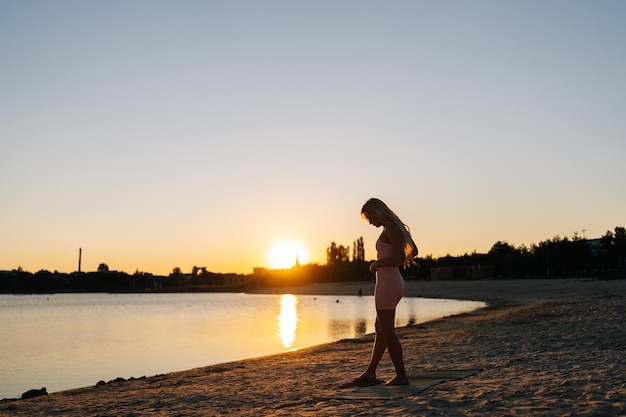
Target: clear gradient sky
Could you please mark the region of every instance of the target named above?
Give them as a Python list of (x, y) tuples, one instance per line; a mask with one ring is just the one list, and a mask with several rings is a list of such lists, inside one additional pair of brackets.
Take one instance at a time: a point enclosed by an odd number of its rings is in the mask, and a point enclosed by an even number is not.
[(188, 273), (195, 264), (216, 272), (250, 273), (255, 266), (269, 266), (268, 251), (278, 240), (293, 239), (309, 250), (300, 260), (323, 263), (330, 241), (349, 246), (363, 235), (367, 258), (375, 257), (374, 242), (379, 231), (360, 218), (360, 206), (370, 196), (384, 199), (411, 228), (422, 255), (444, 256), (488, 251), (498, 239), (518, 246), (578, 233), (592, 239), (626, 223), (626, 1), (381, 1), (359, 0), (325, 1), (40, 1), (0, 0), (0, 269), (76, 271), (79, 247), (83, 249), (83, 270), (94, 271), (101, 262), (115, 270), (167, 274), (176, 266)]

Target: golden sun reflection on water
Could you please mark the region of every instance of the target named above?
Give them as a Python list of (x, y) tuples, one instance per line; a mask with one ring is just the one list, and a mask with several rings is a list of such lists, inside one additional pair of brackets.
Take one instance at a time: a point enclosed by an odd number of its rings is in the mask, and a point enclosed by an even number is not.
[(297, 324), (299, 320), (296, 308), (298, 299), (293, 295), (289, 294), (285, 294), (280, 298), (281, 310), (277, 318), (279, 325), (279, 333), (282, 344), (285, 348), (290, 348), (295, 340), (296, 334)]

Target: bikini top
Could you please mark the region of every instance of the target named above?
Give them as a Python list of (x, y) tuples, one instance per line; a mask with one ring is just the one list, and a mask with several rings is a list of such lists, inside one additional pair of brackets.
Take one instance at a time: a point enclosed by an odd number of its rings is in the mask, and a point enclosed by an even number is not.
[(393, 248), (392, 244), (383, 241), (379, 238), (376, 242), (375, 246), (377, 251), (377, 259), (381, 259), (388, 256), (392, 254)]

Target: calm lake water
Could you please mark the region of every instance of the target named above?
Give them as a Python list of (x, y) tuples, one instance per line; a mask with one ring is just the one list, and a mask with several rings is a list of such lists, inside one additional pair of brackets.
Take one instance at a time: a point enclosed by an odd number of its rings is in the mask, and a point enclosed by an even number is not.
[[(99, 294), (12, 295), (0, 295), (0, 398), (15, 398), (28, 389), (46, 387), (51, 392), (94, 385), (100, 380), (148, 376), (276, 353), (363, 335), (374, 331), (375, 310), (373, 297), (339, 296), (261, 295), (225, 293), (179, 294)], [(398, 307), (396, 325), (400, 327), (473, 310), (485, 306), (481, 302), (416, 298), (404, 298)]]

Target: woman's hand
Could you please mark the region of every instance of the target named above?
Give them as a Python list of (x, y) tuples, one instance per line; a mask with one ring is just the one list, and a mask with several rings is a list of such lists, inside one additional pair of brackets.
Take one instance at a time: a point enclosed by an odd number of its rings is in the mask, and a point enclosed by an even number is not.
[(376, 260), (375, 262), (371, 263), (369, 267), (370, 272), (375, 273), (378, 269), (379, 268), (378, 263)]

